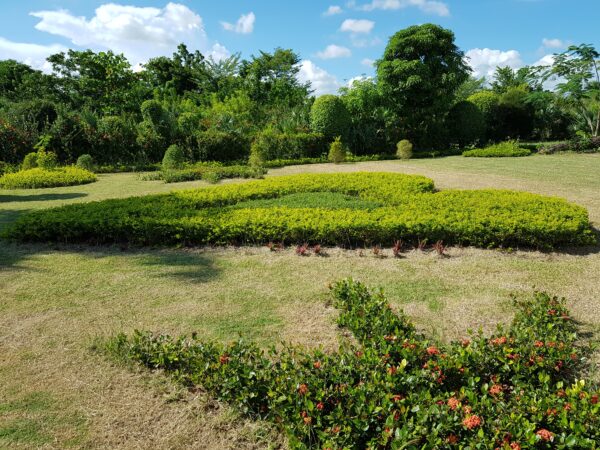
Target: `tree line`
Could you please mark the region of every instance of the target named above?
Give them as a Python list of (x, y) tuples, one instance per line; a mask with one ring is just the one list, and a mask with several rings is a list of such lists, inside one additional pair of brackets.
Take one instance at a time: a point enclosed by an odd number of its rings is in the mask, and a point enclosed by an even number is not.
[(237, 53), (218, 62), (180, 44), (172, 57), (156, 57), (135, 69), (121, 53), (71, 50), (48, 57), (53, 71), (45, 73), (13, 60), (0, 61), (0, 161), (16, 163), (35, 148), (54, 152), (63, 163), (73, 162), (82, 154), (90, 154), (100, 164), (159, 162), (169, 144), (181, 145), (191, 161), (211, 160), (228, 161), (247, 159), (252, 142), (264, 142), (271, 157), (318, 156), (338, 135), (353, 154), (393, 153), (398, 140), (407, 139), (419, 150), (459, 148), (507, 139), (538, 140), (560, 140), (579, 134), (597, 136), (600, 128), (600, 81), (597, 51), (590, 45), (573, 46), (555, 57), (552, 67), (498, 68), (492, 80), (474, 79), (470, 68), (451, 31), (430, 23), (401, 30), (391, 37), (381, 58), (376, 63), (376, 76), (340, 89), (339, 94), (315, 98), (310, 84), (298, 81), (300, 58), (293, 50), (279, 48), (243, 59)]

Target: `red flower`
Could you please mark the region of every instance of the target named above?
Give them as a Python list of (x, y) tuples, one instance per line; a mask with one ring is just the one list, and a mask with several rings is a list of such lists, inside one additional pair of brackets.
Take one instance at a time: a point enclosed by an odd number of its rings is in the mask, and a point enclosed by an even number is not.
[(230, 360), (229, 356), (226, 354), (224, 354), (219, 357), (220, 364), (225, 365), (223, 364), (227, 364)]
[(446, 442), (449, 444), (454, 444), (458, 443), (459, 440), (457, 436), (453, 434), (451, 434), (446, 438)]
[(452, 398), (448, 399), (447, 403), (450, 409), (454, 411), (455, 410), (460, 406), (460, 404), (459, 400), (454, 397), (450, 397)]
[(536, 435), (540, 437), (543, 441), (549, 442), (553, 441), (554, 437), (553, 433), (545, 429), (541, 429), (536, 432)]
[(395, 403), (400, 401), (404, 399), (404, 396), (400, 394), (397, 394), (392, 396), (392, 401)]
[(548, 314), (553, 316), (556, 315), (556, 310), (554, 309), (550, 309), (548, 312)]
[(520, 444), (516, 442), (512, 442), (510, 445), (510, 449), (513, 450), (521, 450), (521, 448)]
[(482, 420), (476, 415), (468, 415), (462, 422), (465, 427), (470, 430), (474, 428), (478, 427), (482, 424)]
[(572, 405), (570, 403), (566, 403), (563, 408), (565, 411), (569, 411), (572, 410)]
[(466, 347), (470, 345), (471, 341), (468, 339), (464, 339), (461, 341), (461, 345), (464, 347)]
[(387, 371), (389, 375), (392, 375), (396, 374), (397, 370), (398, 369), (394, 366), (392, 366), (388, 368)]
[(592, 404), (597, 404), (599, 400), (599, 396), (597, 395), (593, 395), (590, 400)]
[(305, 384), (300, 384), (297, 389), (297, 391), (300, 395), (304, 395), (308, 393), (308, 386)]
[(503, 336), (502, 337), (491, 339), (490, 341), (492, 345), (502, 345), (506, 344), (507, 340), (507, 338)]
[(321, 362), (319, 361), (317, 361), (313, 363), (313, 367), (316, 369), (320, 369), (321, 367)]
[(339, 433), (341, 431), (341, 427), (337, 425), (331, 428), (331, 432), (335, 434)]
[(317, 410), (322, 411), (324, 408), (324, 403), (322, 402), (318, 402), (316, 406)]
[(535, 347), (540, 348), (544, 346), (544, 343), (542, 341), (538, 341), (536, 340), (534, 344)]
[(440, 352), (435, 346), (431, 346), (426, 349), (427, 354), (432, 356), (440, 354)]

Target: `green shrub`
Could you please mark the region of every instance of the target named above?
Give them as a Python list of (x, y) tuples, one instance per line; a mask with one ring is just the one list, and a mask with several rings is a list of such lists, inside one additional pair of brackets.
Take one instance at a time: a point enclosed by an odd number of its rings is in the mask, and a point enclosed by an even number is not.
[(411, 159), (413, 154), (413, 146), (411, 142), (405, 139), (400, 141), (397, 144), (397, 149), (396, 156), (400, 159)]
[(250, 154), (248, 161), (249, 166), (255, 169), (259, 169), (265, 167), (265, 163), (266, 163), (264, 154), (263, 154), (261, 145), (254, 141), (251, 147)]
[(456, 144), (462, 148), (481, 142), (485, 139), (486, 131), (486, 125), (484, 116), (480, 109), (473, 103), (469, 101), (462, 101), (454, 105), (450, 111), (447, 122), (448, 124), (448, 132), (451, 137), (451, 143)]
[(259, 168), (255, 168), (244, 165), (223, 166), (211, 164), (196, 164), (194, 166), (180, 170), (171, 170), (163, 171), (159, 178), (163, 180), (167, 183), (172, 183), (199, 180), (203, 180), (212, 182), (216, 182), (222, 179), (239, 178), (257, 178), (263, 175), (265, 172)]
[[(368, 245), (389, 243), (399, 240), (415, 243), (420, 240), (484, 247), (521, 247), (546, 249), (595, 243), (586, 209), (561, 199), (520, 192), (488, 190), (472, 191), (463, 190), (434, 192), (433, 181), (421, 176), (384, 173), (349, 173), (274, 177), (264, 180), (167, 194), (72, 205), (35, 212), (19, 217), (7, 235), (23, 241), (46, 241), (112, 243), (128, 242), (141, 245), (214, 244), (218, 245), (279, 242), (331, 245)], [(253, 209), (235, 208), (235, 204), (251, 199), (274, 198), (301, 192), (336, 192), (380, 203), (385, 206), (368, 211), (356, 210), (331, 210), (324, 208), (277, 208)]]
[(583, 138), (579, 137), (566, 142), (560, 142), (542, 146), (539, 152), (542, 154), (552, 154), (562, 152), (591, 153), (600, 152), (600, 137), (587, 137)]
[(36, 152), (30, 152), (24, 158), (21, 166), (21, 170), (27, 170), (38, 167), (38, 163), (37, 161), (38, 157), (38, 153)]
[(8, 173), (0, 177), (0, 187), (7, 189), (28, 189), (45, 188), (86, 184), (96, 181), (96, 177), (94, 173), (88, 171), (77, 167), (65, 167), (52, 170), (47, 170), (40, 168), (35, 168), (14, 173)]
[(257, 150), (262, 154), (265, 160), (313, 158), (325, 156), (328, 154), (330, 141), (322, 134), (310, 133), (297, 133), (293, 134), (285, 133), (280, 133), (271, 129), (266, 129), (257, 135), (253, 144), (257, 146)]
[(313, 132), (324, 135), (327, 139), (333, 139), (339, 135), (344, 139), (348, 137), (351, 122), (351, 118), (346, 106), (340, 97), (333, 95), (322, 95), (316, 99), (311, 108), (310, 117), (311, 128)]
[(541, 292), (514, 302), (516, 314), (510, 327), (501, 327), (489, 338), (480, 332), (458, 342), (442, 344), (417, 332), (404, 313), (393, 311), (385, 295), (350, 279), (333, 285), (333, 304), (340, 310), (338, 324), (354, 335), (357, 344), (345, 344), (335, 353), (289, 345), (265, 352), (256, 345), (242, 340), (229, 344), (203, 342), (195, 336), (175, 339), (169, 336), (136, 331), (130, 336), (120, 334), (107, 341), (102, 349), (113, 357), (164, 372), (184, 386), (202, 387), (217, 399), (228, 403), (250, 417), (269, 420), (287, 434), (291, 448), (447, 449), (452, 448), (476, 449), (564, 448), (595, 449), (600, 441), (600, 409), (598, 385), (579, 379), (585, 369), (586, 353), (577, 346), (577, 330), (563, 300)]
[(31, 133), (26, 130), (0, 118), (0, 160), (10, 163), (19, 163), (25, 156), (32, 147), (34, 143), (34, 139)]
[(3, 161), (0, 161), (0, 176), (1, 176), (6, 173), (11, 173), (15, 172), (19, 170), (19, 166), (15, 164), (11, 164)]
[(330, 148), (328, 156), (328, 160), (333, 163), (338, 164), (344, 162), (346, 157), (346, 148), (344, 144), (341, 140), (340, 135), (330, 144)]
[[(131, 162), (135, 160), (141, 149), (149, 154), (157, 155), (155, 161), (158, 161), (164, 150), (162, 143), (156, 144), (151, 139), (144, 136), (138, 140), (138, 133), (136, 130), (136, 125), (129, 120), (119, 116), (104, 116), (97, 121), (97, 132), (90, 131), (94, 145), (94, 157), (97, 163), (104, 163)], [(160, 147), (160, 152), (155, 148)]]
[(185, 155), (182, 149), (177, 145), (171, 145), (167, 150), (164, 155), (162, 162), (162, 170), (173, 170), (182, 169), (185, 163)]
[(56, 168), (58, 164), (57, 155), (53, 152), (47, 151), (40, 149), (37, 153), (37, 166), (42, 169), (49, 170)]
[(143, 152), (151, 160), (159, 160), (161, 154), (163, 155), (167, 146), (167, 141), (159, 129), (155, 126), (150, 121), (144, 120), (137, 125), (137, 133), (136, 142)]
[(518, 141), (509, 141), (497, 144), (481, 149), (468, 150), (463, 152), (462, 155), (466, 157), (522, 157), (531, 155), (531, 151), (520, 147)]
[(249, 140), (237, 134), (224, 132), (213, 130), (202, 132), (195, 134), (196, 146), (193, 151), (195, 161), (218, 161), (223, 162), (241, 160), (247, 159), (250, 148)]
[(88, 171), (93, 172), (95, 167), (93, 159), (90, 154), (84, 154), (80, 156), (79, 156), (77, 160), (76, 165), (77, 167)]
[(164, 121), (164, 117), (166, 113), (162, 105), (159, 101), (151, 99), (152, 100), (147, 100), (142, 103), (140, 108), (143, 120), (152, 123), (153, 125), (158, 126)]

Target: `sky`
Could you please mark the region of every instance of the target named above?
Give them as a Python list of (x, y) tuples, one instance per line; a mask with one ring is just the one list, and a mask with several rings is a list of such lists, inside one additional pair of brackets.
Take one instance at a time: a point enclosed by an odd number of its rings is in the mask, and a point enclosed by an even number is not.
[(102, 1), (83, 0), (0, 0), (0, 59), (15, 59), (49, 72), (50, 66), (44, 59), (51, 54), (70, 49), (112, 50), (124, 54), (135, 67), (152, 57), (172, 54), (178, 43), (183, 42), (192, 50), (200, 50), (204, 55), (219, 59), (240, 51), (243, 58), (280, 47), (293, 49), (301, 56), (300, 79), (311, 82), (316, 94), (333, 93), (356, 78), (374, 76), (373, 62), (382, 55), (389, 37), (399, 30), (412, 25), (434, 23), (454, 31), (458, 48), (464, 51), (476, 76), (490, 76), (498, 65), (518, 68), (525, 65), (549, 63), (552, 54), (563, 51), (568, 45), (586, 43), (600, 49), (600, 36), (597, 26), (600, 15), (600, 0), (304, 0), (296, 2), (276, 0), (127, 0)]

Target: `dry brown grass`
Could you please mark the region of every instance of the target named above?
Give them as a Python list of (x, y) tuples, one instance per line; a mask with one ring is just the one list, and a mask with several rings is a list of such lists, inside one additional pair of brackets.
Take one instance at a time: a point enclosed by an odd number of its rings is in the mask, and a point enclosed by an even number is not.
[[(283, 340), (335, 349), (340, 339), (334, 323), (336, 312), (327, 305), (329, 282), (351, 275), (370, 284), (384, 287), (395, 306), (404, 309), (424, 332), (448, 340), (464, 336), (467, 328), (488, 330), (512, 317), (509, 294), (527, 295), (534, 286), (567, 297), (574, 315), (597, 342), (600, 335), (600, 254), (597, 249), (579, 254), (529, 252), (505, 252), (467, 248), (449, 248), (449, 258), (440, 258), (433, 252), (408, 251), (399, 258), (392, 258), (391, 243), (378, 258), (369, 250), (326, 249), (327, 256), (298, 257), (293, 248), (271, 253), (267, 248), (162, 250), (130, 250), (29, 245), (21, 246), (0, 242), (0, 448), (104, 448), (109, 449), (260, 448), (284, 446), (283, 439), (266, 424), (250, 421), (199, 393), (184, 392), (159, 374), (153, 375), (116, 364), (90, 350), (97, 338), (135, 329), (147, 329), (177, 334), (197, 331), (207, 339), (232, 340), (240, 334), (266, 345)], [(298, 171), (384, 170), (420, 173), (433, 177), (439, 187), (503, 187), (564, 196), (589, 208), (592, 219), (600, 222), (597, 185), (588, 181), (550, 181), (518, 170), (506, 175), (483, 171), (477, 174), (451, 166), (463, 161), (450, 159), (446, 166), (437, 161), (384, 162), (355, 165), (321, 165), (272, 171), (273, 175)], [(586, 170), (598, 174), (600, 159), (586, 158)]]

